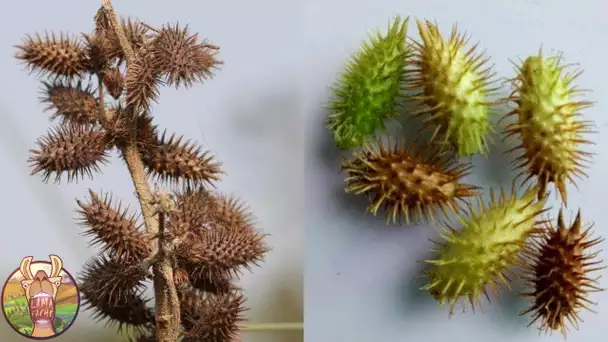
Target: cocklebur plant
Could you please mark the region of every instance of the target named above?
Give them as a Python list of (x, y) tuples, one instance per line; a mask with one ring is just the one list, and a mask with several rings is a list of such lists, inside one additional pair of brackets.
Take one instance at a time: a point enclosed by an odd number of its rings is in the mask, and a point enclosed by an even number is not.
[[(131, 212), (109, 193), (90, 192), (88, 201), (78, 201), (78, 217), (93, 245), (101, 246), (101, 253), (86, 264), (80, 278), (79, 288), (86, 305), (100, 319), (137, 332), (137, 341), (174, 342), (183, 337), (183, 341), (229, 342), (238, 338), (239, 325), (244, 319), (244, 292), (233, 284), (240, 271), (260, 263), (269, 249), (264, 240), (265, 235), (254, 228), (252, 216), (238, 199), (217, 194), (213, 187), (223, 173), (219, 163), (199, 146), (173, 134), (162, 132), (153, 124), (152, 105), (158, 98), (160, 86), (189, 87), (210, 77), (221, 62), (216, 58), (218, 47), (201, 40), (186, 27), (170, 24), (155, 28), (141, 21), (119, 20), (110, 2), (105, 0), (95, 16), (95, 31), (76, 38), (65, 34), (47, 33), (43, 35), (27, 36), (18, 48), (16, 58), (26, 63), (30, 70), (44, 76), (42, 100), (52, 112), (51, 120), (57, 122), (47, 135), (39, 139), (29, 159), (33, 174), (41, 174), (43, 179), (59, 182), (63, 178), (72, 181), (97, 173), (109, 160), (110, 151), (117, 150), (130, 172), (141, 209), (141, 215)], [(154, 283), (155, 308), (150, 307), (142, 294), (148, 279)], [(151, 189), (149, 178), (167, 190)]]

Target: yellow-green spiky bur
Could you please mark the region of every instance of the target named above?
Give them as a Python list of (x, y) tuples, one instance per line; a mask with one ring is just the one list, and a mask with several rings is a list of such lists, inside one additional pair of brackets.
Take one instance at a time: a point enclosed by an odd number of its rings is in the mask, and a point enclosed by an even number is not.
[(527, 238), (535, 232), (536, 218), (543, 210), (547, 197), (537, 200), (536, 189), (530, 188), (521, 197), (513, 190), (511, 196), (506, 196), (503, 190), (497, 199), (492, 191), (489, 207), (479, 200), (479, 211), (470, 210), (469, 218), (457, 216), (458, 220), (462, 225), (462, 229), (458, 231), (448, 225), (444, 229), (442, 235), (444, 242), (438, 242), (436, 247), (432, 251), (436, 253), (436, 259), (425, 261), (431, 266), (426, 272), (430, 282), (422, 289), (427, 291), (443, 305), (450, 304), (450, 315), (459, 299), (467, 298), (474, 309), (481, 301), (481, 293), (488, 297), (487, 290), (488, 285), (495, 293), (498, 285), (509, 285), (505, 273), (509, 267), (521, 263), (520, 254), (524, 248)]
[(516, 108), (506, 116), (516, 115), (518, 119), (516, 122), (509, 124), (506, 137), (518, 134), (521, 138), (521, 143), (509, 151), (523, 150), (522, 154), (515, 160), (516, 168), (527, 167), (528, 179), (535, 177), (539, 185), (539, 195), (544, 194), (549, 183), (554, 183), (563, 201), (567, 204), (566, 180), (574, 183), (573, 177), (586, 176), (583, 169), (589, 161), (590, 153), (581, 150), (581, 145), (592, 143), (581, 136), (586, 133), (590, 133), (591, 122), (579, 120), (579, 110), (590, 106), (591, 102), (573, 100), (580, 91), (571, 84), (582, 73), (576, 70), (571, 73), (564, 72), (567, 66), (562, 63), (560, 56), (543, 57), (541, 52), (535, 56), (529, 56), (517, 69), (518, 75), (512, 80), (515, 90), (509, 100), (515, 103)]
[(416, 21), (422, 42), (414, 42), (414, 66), (411, 77), (407, 81), (410, 89), (417, 92), (411, 97), (424, 108), (414, 113), (415, 116), (423, 116), (426, 127), (432, 127), (436, 130), (432, 140), (443, 145), (454, 147), (459, 156), (468, 156), (477, 154), (486, 155), (489, 149), (489, 134), (493, 132), (490, 121), (491, 103), (487, 98), (493, 94), (491, 67), (484, 67), (489, 59), (476, 52), (476, 45), (466, 50), (467, 37), (459, 33), (455, 25), (448, 40), (443, 39), (436, 24), (429, 21)]
[(342, 149), (346, 149), (359, 147), (369, 138), (374, 136), (377, 130), (385, 130), (385, 119), (395, 118), (398, 114), (399, 99), (403, 96), (403, 87), (406, 65), (410, 49), (406, 43), (408, 19), (403, 20), (397, 17), (389, 27), (388, 32), (384, 35), (379, 33), (368, 42), (364, 42), (361, 50), (354, 55), (348, 64), (340, 82), (333, 90), (336, 98), (330, 105), (330, 116), (327, 123), (337, 146)]

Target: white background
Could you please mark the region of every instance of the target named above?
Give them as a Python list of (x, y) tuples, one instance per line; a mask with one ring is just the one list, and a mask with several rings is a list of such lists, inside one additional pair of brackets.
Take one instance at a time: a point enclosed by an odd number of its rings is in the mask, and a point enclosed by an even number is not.
[[(169, 22), (189, 23), (191, 30), (221, 46), (220, 58), (226, 62), (213, 81), (182, 91), (162, 89), (160, 104), (154, 106), (155, 119), (161, 127), (198, 141), (213, 152), (222, 163), (227, 174), (218, 186), (221, 192), (240, 196), (257, 215), (260, 229), (269, 234), (268, 243), (274, 248), (261, 268), (254, 268), (254, 274), (245, 274), (242, 281), (248, 292), (251, 323), (302, 321), (302, 272), (303, 136), (299, 114), (298, 86), (301, 82), (298, 49), (302, 42), (299, 36), (301, 11), (292, 4), (281, 1), (231, 2), (175, 1), (115, 1), (116, 10), (122, 15), (134, 16), (156, 26)], [(30, 176), (27, 165), (28, 149), (35, 147), (34, 140), (47, 131), (49, 113), (42, 113), (43, 106), (37, 102), (41, 86), (34, 76), (29, 76), (12, 56), (23, 35), (49, 30), (76, 33), (92, 31), (93, 18), (102, 1), (16, 1), (3, 9), (2, 33), (0, 37), (0, 70), (2, 77), (0, 96), (0, 162), (4, 181), (0, 198), (2, 218), (2, 237), (0, 273), (8, 275), (26, 254), (45, 260), (51, 252), (61, 256), (68, 271), (78, 273), (83, 263), (97, 251), (86, 246), (87, 239), (79, 234), (84, 230), (73, 222), (76, 197), (83, 200), (89, 187), (95, 190), (111, 190), (117, 198), (133, 203), (133, 189), (124, 164), (117, 158), (93, 181), (84, 181), (77, 184), (44, 184), (39, 176)], [(57, 341), (120, 341), (114, 331), (93, 322), (86, 311), (81, 312), (75, 324)], [(302, 341), (302, 332), (290, 333), (251, 333), (243, 335), (243, 342)], [(0, 341), (23, 341), (3, 320), (0, 324)]]
[[(417, 291), (423, 280), (413, 280), (420, 270), (416, 260), (424, 259), (430, 246), (427, 239), (437, 236), (437, 229), (427, 225), (394, 228), (385, 226), (383, 220), (362, 215), (366, 202), (343, 194), (343, 175), (338, 175), (340, 158), (323, 126), (326, 115), (321, 108), (331, 95), (328, 86), (333, 83), (348, 57), (358, 49), (367, 32), (379, 28), (385, 31), (390, 17), (397, 15), (437, 20), (443, 34), (449, 34), (452, 24), (458, 22), (461, 29), (472, 34), (471, 43), (481, 42), (480, 47), (486, 50), (501, 77), (510, 77), (514, 75), (509, 60), (536, 53), (542, 44), (546, 52), (563, 50), (566, 61), (579, 63), (586, 72), (578, 80), (579, 87), (594, 90), (587, 97), (598, 104), (584, 113), (586, 118), (593, 119), (602, 132), (592, 138), (598, 145), (590, 150), (597, 152), (606, 145), (608, 74), (606, 65), (608, 24), (604, 3), (599, 1), (541, 1), (537, 0), (485, 1), (410, 1), (378, 0), (374, 1), (306, 0), (306, 101), (307, 111), (306, 208), (307, 212), (305, 298), (306, 341), (319, 342), (370, 342), (417, 341), (488, 342), (560, 341), (559, 334), (540, 338), (535, 327), (527, 328), (528, 318), (516, 314), (525, 304), (506, 294), (500, 303), (485, 307), (485, 314), (457, 314), (448, 320), (447, 308), (442, 309), (427, 295)], [(608, 189), (604, 170), (608, 167), (608, 154), (598, 154), (588, 172), (590, 179), (579, 184), (580, 192), (573, 187), (569, 188), (570, 211), (582, 208), (583, 219), (595, 221), (596, 234), (608, 235), (604, 198)], [(498, 144), (493, 149), (490, 159), (475, 158), (474, 174), (468, 181), (487, 187), (499, 184), (510, 185), (512, 174), (506, 171), (510, 160), (499, 156), (505, 146)], [(569, 341), (604, 341), (608, 335), (608, 293), (592, 295), (591, 300), (600, 302), (596, 314), (584, 312), (580, 331), (569, 334)], [(410, 25), (410, 36), (419, 38), (414, 24)], [(601, 285), (608, 287), (603, 279)]]

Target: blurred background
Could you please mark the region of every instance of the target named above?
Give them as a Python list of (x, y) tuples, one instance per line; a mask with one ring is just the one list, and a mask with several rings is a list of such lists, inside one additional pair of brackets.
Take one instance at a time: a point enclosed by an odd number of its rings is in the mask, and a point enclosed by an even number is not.
[[(595, 107), (583, 111), (584, 118), (594, 120), (600, 133), (590, 137), (597, 144), (587, 149), (598, 154), (588, 172), (589, 179), (578, 182), (578, 189), (569, 186), (569, 207), (564, 214), (568, 221), (581, 207), (583, 220), (595, 222), (595, 234), (608, 237), (608, 222), (604, 212), (608, 181), (605, 176), (608, 165), (608, 154), (601, 150), (608, 144), (606, 95), (608, 91), (606, 58), (608, 46), (601, 43), (608, 33), (605, 2), (588, 0), (574, 2), (562, 0), (460, 1), (431, 0), (423, 1), (385, 0), (367, 1), (327, 0), (305, 0), (305, 6), (306, 114), (306, 247), (305, 302), (306, 340), (317, 342), (382, 342), (405, 341), (499, 342), (562, 341), (560, 334), (539, 336), (535, 326), (528, 328), (529, 316), (519, 317), (518, 312), (529, 304), (506, 293), (492, 305), (484, 304), (484, 313), (458, 312), (450, 319), (447, 308), (442, 308), (427, 294), (418, 290), (426, 280), (419, 278), (421, 267), (419, 261), (427, 258), (431, 238), (437, 238), (438, 232), (434, 226), (426, 225), (403, 227), (385, 225), (384, 218), (364, 214), (366, 198), (344, 194), (344, 175), (339, 174), (341, 157), (351, 156), (337, 151), (324, 123), (327, 117), (324, 107), (331, 97), (330, 87), (337, 79), (351, 55), (359, 49), (362, 41), (379, 30), (384, 33), (392, 16), (410, 16), (409, 37), (419, 39), (414, 18), (436, 20), (444, 37), (449, 34), (453, 24), (458, 23), (460, 30), (471, 34), (470, 46), (480, 41), (479, 51), (485, 50), (499, 77), (514, 77), (514, 71), (510, 61), (536, 54), (542, 45), (545, 53), (562, 52), (566, 63), (578, 63), (585, 72), (575, 81), (580, 88), (592, 90), (586, 96), (589, 101), (597, 101)], [(511, 157), (500, 156), (508, 148), (496, 137), (488, 158), (472, 158), (475, 167), (467, 182), (483, 186), (483, 190), (500, 185), (510, 187), (514, 173), (509, 172)], [(568, 334), (570, 341), (604, 341), (608, 332), (608, 292), (592, 294), (589, 299), (600, 304), (593, 308), (597, 314), (587, 311), (581, 312), (580, 332), (573, 331)], [(393, 134), (411, 139), (418, 128), (409, 123)], [(556, 214), (558, 203), (553, 193), (550, 199), (553, 209), (550, 214)], [(607, 288), (608, 282), (602, 277), (600, 287)], [(508, 96), (508, 86), (500, 96)], [(608, 259), (603, 251), (599, 258)]]
[[(257, 217), (258, 228), (270, 235), (267, 240), (272, 249), (261, 268), (253, 268), (253, 273), (245, 273), (240, 284), (247, 289), (250, 323), (300, 322), (303, 318), (302, 287), (303, 155), (303, 133), (299, 90), (301, 75), (301, 11), (296, 3), (273, 0), (237, 3), (175, 0), (166, 2), (117, 1), (113, 4), (120, 15), (140, 19), (153, 26), (178, 21), (221, 47), (219, 58), (226, 63), (213, 80), (187, 90), (161, 89), (160, 102), (152, 107), (156, 122), (161, 128), (184, 135), (200, 143), (215, 155), (228, 173), (218, 185), (219, 192), (239, 196)], [(86, 246), (87, 239), (80, 234), (84, 230), (74, 222), (75, 199), (84, 199), (88, 189), (109, 191), (135, 208), (134, 190), (127, 171), (121, 160), (115, 159), (93, 180), (80, 181), (76, 184), (44, 184), (38, 175), (30, 176), (27, 164), (28, 150), (35, 147), (34, 141), (48, 130), (50, 113), (43, 113), (44, 106), (37, 101), (41, 87), (36, 77), (28, 75), (13, 56), (24, 35), (42, 33), (46, 30), (76, 34), (93, 30), (93, 17), (102, 2), (68, 0), (55, 2), (14, 2), (5, 12), (0, 39), (0, 70), (4, 81), (0, 83), (0, 163), (3, 167), (4, 182), (0, 204), (3, 219), (0, 276), (8, 277), (24, 256), (33, 255), (34, 259), (47, 260), (49, 254), (57, 254), (64, 260), (64, 268), (74, 275), (97, 250)], [(81, 311), (76, 323), (56, 341), (121, 341), (115, 330), (93, 322), (88, 311)], [(303, 331), (287, 332), (243, 332), (243, 342), (303, 341)], [(0, 341), (24, 341), (3, 320), (0, 324)]]

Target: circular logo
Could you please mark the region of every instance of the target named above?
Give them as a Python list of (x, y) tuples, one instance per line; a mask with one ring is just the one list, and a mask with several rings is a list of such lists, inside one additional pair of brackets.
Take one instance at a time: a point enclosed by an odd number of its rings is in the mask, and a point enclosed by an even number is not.
[(5, 319), (16, 332), (27, 338), (35, 340), (44, 340), (58, 337), (70, 327), (76, 319), (80, 304), (79, 292), (74, 278), (64, 269), (62, 259), (55, 255), (49, 255), (50, 261), (34, 261), (32, 256), (24, 257), (19, 266), (11, 273), (6, 281), (2, 290), (2, 308)]

